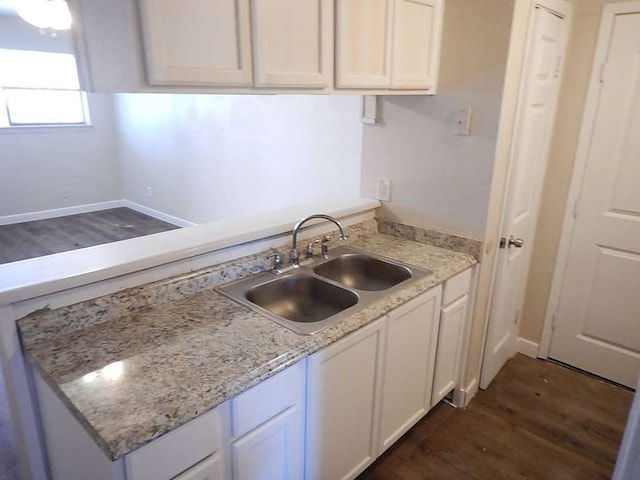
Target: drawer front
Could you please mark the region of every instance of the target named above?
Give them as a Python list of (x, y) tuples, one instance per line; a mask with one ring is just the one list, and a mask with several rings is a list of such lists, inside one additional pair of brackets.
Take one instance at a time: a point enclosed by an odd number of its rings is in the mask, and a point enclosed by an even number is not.
[(234, 437), (242, 436), (296, 403), (301, 399), (304, 386), (304, 366), (302, 361), (297, 363), (271, 378), (264, 381), (236, 397), (231, 402), (232, 416), (232, 429)]
[(155, 440), (149, 444), (133, 452), (125, 457), (125, 464), (127, 480), (168, 480), (185, 471), (220, 449), (221, 421), (219, 410), (215, 409), (193, 420), (173, 431)]
[(471, 267), (446, 281), (444, 288), (442, 305), (447, 305), (459, 298), (468, 293), (470, 288), (471, 274)]
[(216, 453), (173, 479), (174, 480), (224, 480), (225, 478), (222, 466), (222, 461), (219, 453)]

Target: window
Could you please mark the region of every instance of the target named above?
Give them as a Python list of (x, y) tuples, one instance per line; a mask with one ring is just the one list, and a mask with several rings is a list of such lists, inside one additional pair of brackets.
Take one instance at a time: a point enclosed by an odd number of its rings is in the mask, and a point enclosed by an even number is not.
[(80, 88), (75, 58), (72, 54), (22, 50), (0, 49), (0, 127), (63, 125), (88, 125), (88, 113), (84, 94)]

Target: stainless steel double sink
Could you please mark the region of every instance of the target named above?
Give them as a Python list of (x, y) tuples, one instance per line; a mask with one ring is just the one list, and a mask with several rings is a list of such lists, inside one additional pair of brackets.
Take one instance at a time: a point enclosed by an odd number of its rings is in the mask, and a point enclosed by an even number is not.
[(358, 311), (407, 284), (432, 274), (432, 272), (368, 253), (352, 247), (342, 246), (332, 250), (327, 259), (314, 259), (313, 263), (277, 275), (270, 272), (264, 272), (220, 286), (216, 290), (234, 300), (262, 314), (281, 325), (301, 334), (313, 334)]

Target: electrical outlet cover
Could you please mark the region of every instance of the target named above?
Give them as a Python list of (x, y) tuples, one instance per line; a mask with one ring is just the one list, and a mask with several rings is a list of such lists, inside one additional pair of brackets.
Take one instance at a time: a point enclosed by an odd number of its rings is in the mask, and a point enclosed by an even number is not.
[(390, 179), (382, 178), (378, 180), (377, 193), (377, 199), (383, 201), (390, 201), (390, 195), (391, 183)]

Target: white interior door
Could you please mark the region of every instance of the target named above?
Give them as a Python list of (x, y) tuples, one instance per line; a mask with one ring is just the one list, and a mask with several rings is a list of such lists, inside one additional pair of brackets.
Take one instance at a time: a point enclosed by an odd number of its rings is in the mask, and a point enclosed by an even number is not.
[(563, 14), (554, 13), (537, 5), (532, 15), (516, 130), (510, 166), (507, 202), (503, 213), (502, 230), (506, 242), (500, 254), (480, 382), (480, 388), (486, 388), (507, 360), (516, 353), (517, 326), (529, 264), (531, 250), (554, 117), (560, 80), (560, 67), (565, 48), (568, 26), (568, 5)]
[(586, 166), (579, 197), (557, 311), (549, 356), (633, 388), (640, 373), (640, 2), (634, 2), (636, 11), (610, 15), (611, 21), (603, 25), (600, 39), (606, 46), (606, 56), (601, 75), (592, 79), (597, 85), (596, 104), (586, 157)]

